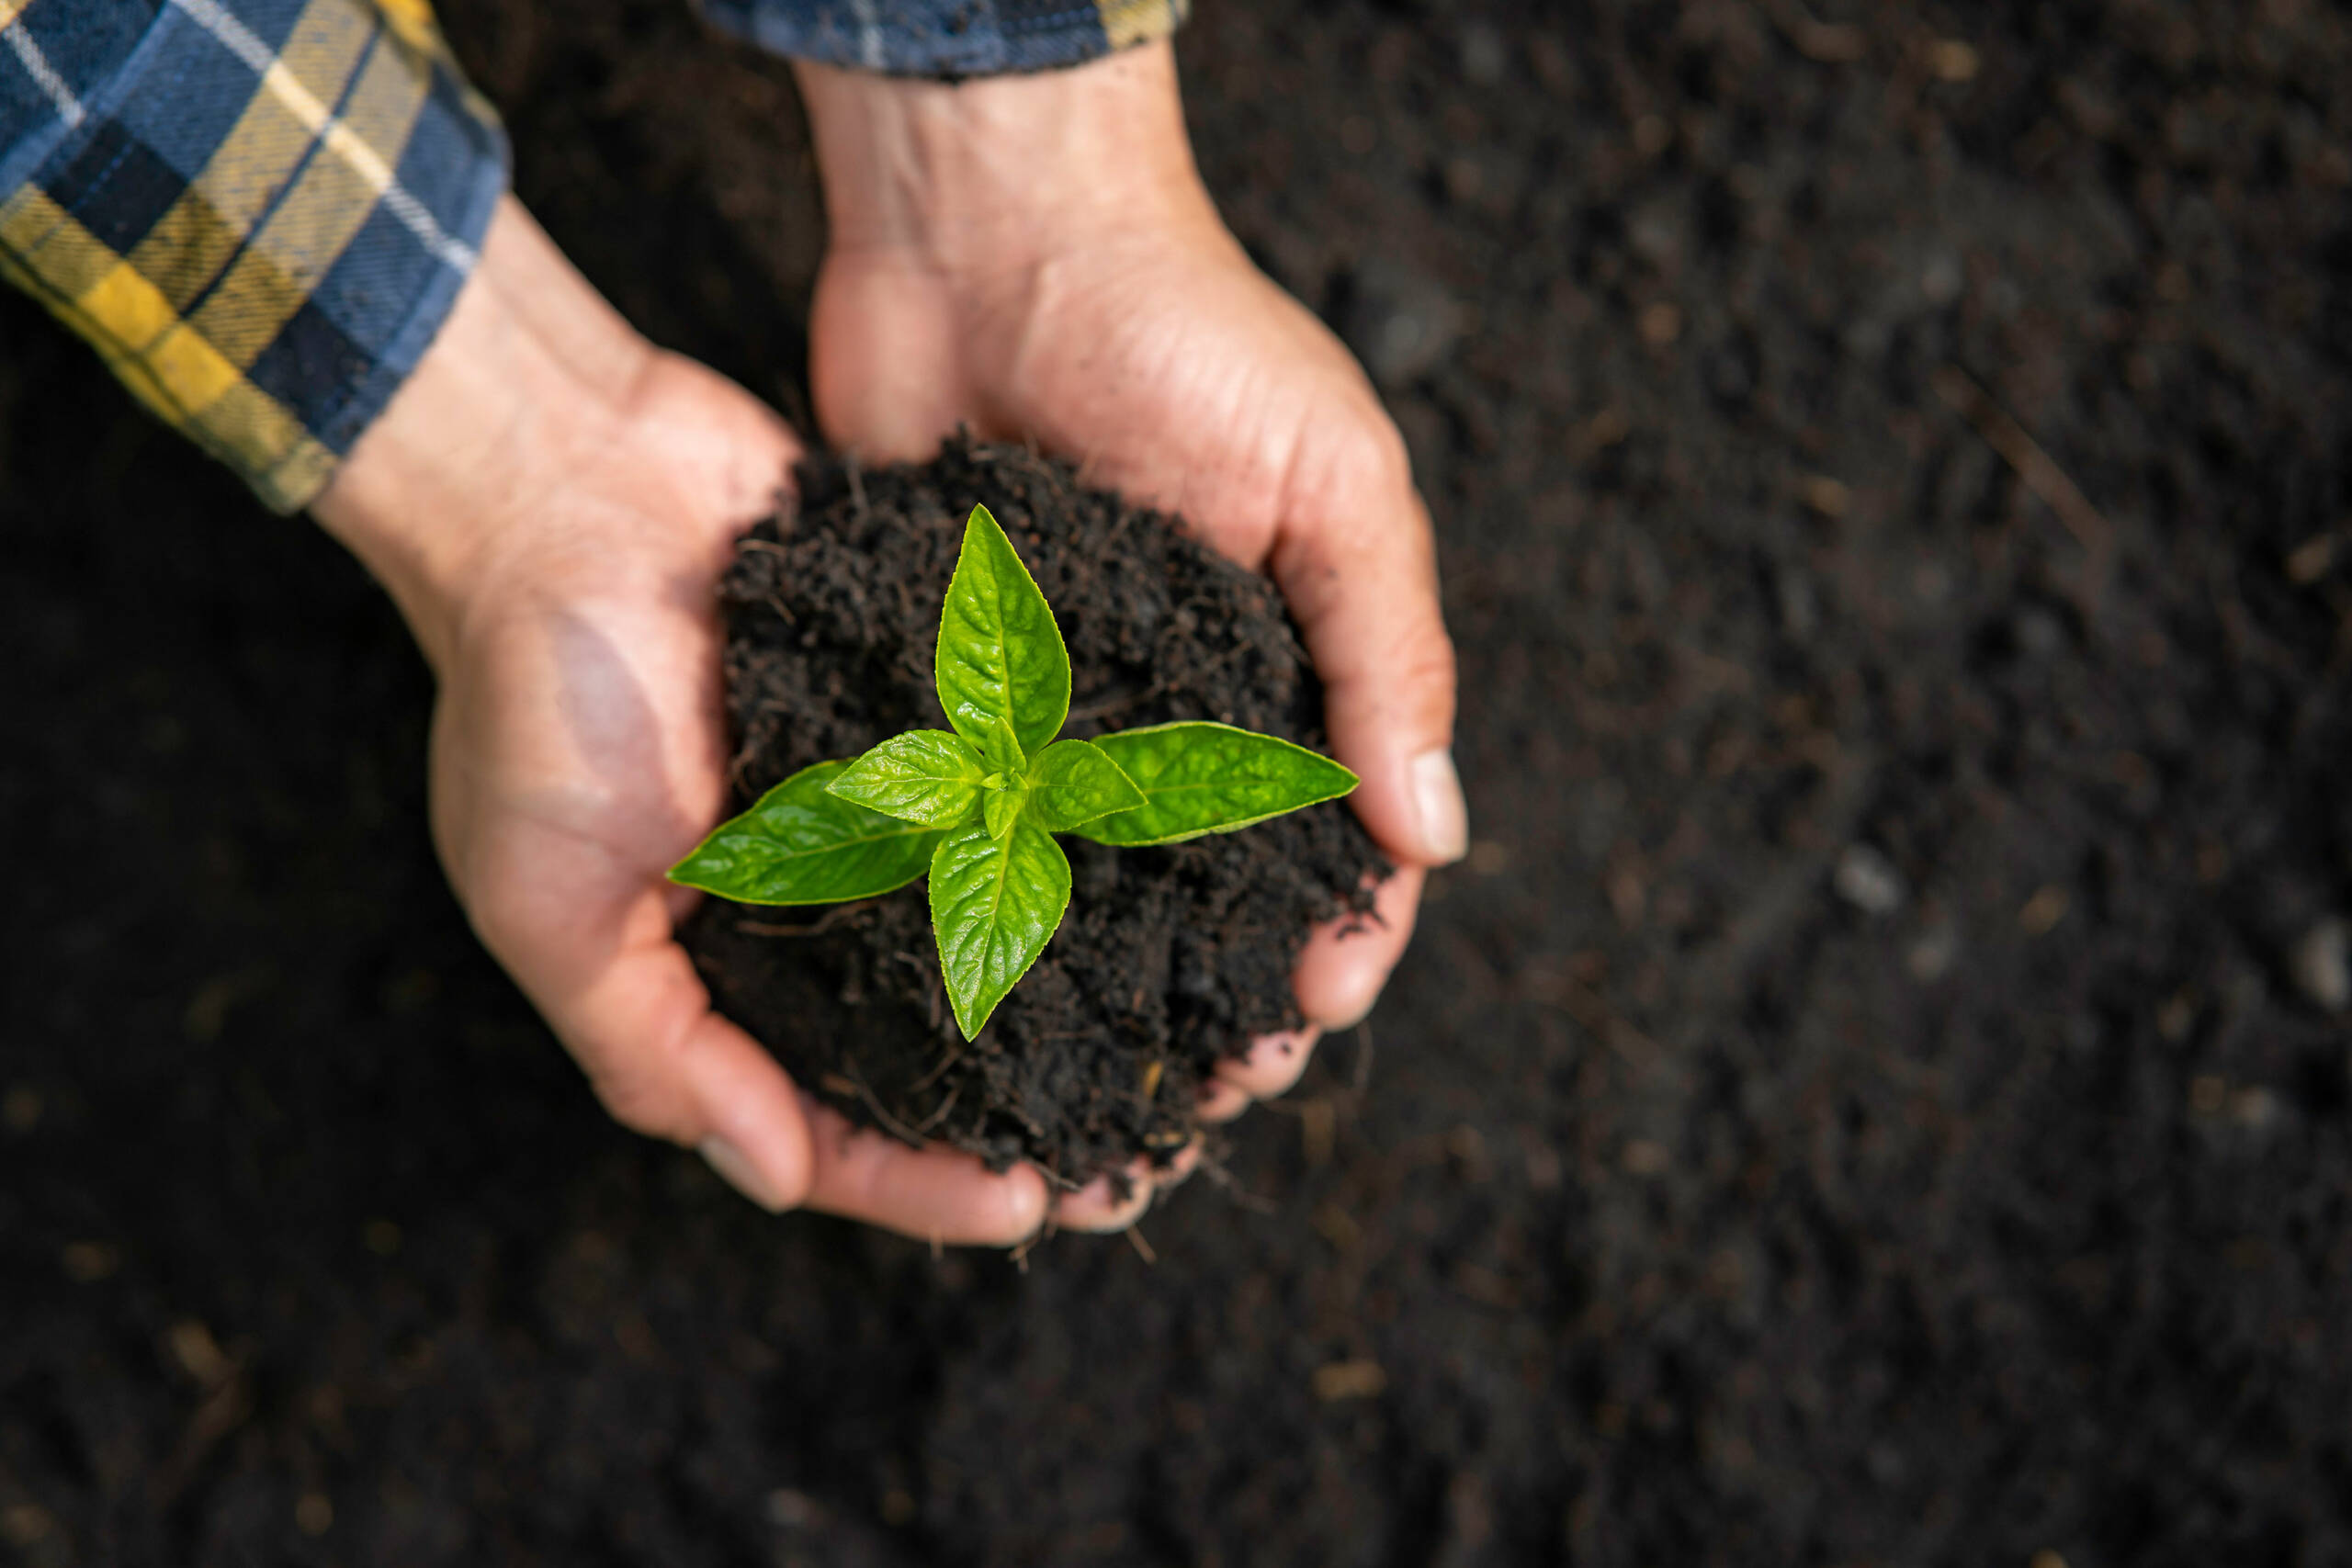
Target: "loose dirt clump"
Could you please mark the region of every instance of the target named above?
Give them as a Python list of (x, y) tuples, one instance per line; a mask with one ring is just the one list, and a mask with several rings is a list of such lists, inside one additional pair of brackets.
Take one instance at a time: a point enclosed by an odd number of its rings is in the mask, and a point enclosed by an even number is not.
[[(963, 1042), (945, 1002), (922, 885), (851, 906), (769, 911), (714, 900), (695, 919), (687, 940), (723, 1009), (769, 1045), (795, 1076), (864, 1123), (972, 1151), (1000, 1168), (1023, 1158), (1072, 1183), (1145, 1154), (1166, 1160), (1193, 1138), (1196, 1094), (1210, 1070), (1257, 1035), (1298, 1023), (1288, 973), (1315, 923), (1370, 907), (1369, 883), (1386, 868), (1348, 807), (1337, 802), (1240, 831), (1160, 848), (1114, 850), (1066, 836), (1075, 890), (1063, 929), (975, 1042)], [(957, 439), (931, 464), (862, 470), (828, 457), (803, 466), (797, 501), (755, 528), (723, 582), (729, 702), (741, 748), (734, 769), (742, 803), (812, 762), (855, 754), (910, 727), (945, 727), (933, 684), (937, 618), (969, 507), (984, 502), (1002, 523), (1055, 609), (1074, 666), (1071, 737), (1181, 720), (1216, 719), (1323, 749), (1321, 690), (1272, 585), (1186, 537), (1175, 521), (1079, 483), (1072, 468), (1022, 451)]]

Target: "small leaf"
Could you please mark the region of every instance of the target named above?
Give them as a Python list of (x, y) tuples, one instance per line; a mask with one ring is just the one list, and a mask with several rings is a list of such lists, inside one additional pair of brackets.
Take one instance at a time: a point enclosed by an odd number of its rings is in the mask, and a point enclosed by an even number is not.
[(948, 731), (923, 729), (905, 732), (881, 743), (847, 765), (828, 785), (831, 794), (897, 818), (941, 829), (955, 827), (969, 817), (977, 805), (983, 775), (980, 757), (967, 741)]
[(1071, 875), (1068, 861), (1050, 835), (1032, 822), (1021, 821), (1005, 839), (992, 838), (981, 823), (971, 823), (950, 833), (937, 844), (930, 869), (929, 894), (943, 975), (957, 1023), (967, 1040), (974, 1038), (999, 1003), (1044, 950), (1061, 920), (1070, 896)]
[(935, 680), (940, 700), (956, 732), (977, 746), (984, 743), (990, 720), (1005, 718), (1025, 751), (1039, 750), (1057, 734), (1068, 714), (1071, 673), (1065, 645), (1046, 600), (1002, 531), (984, 506), (975, 506), (967, 523), (957, 564), (943, 609), (935, 658)]
[(1145, 804), (1145, 796), (1111, 757), (1097, 745), (1079, 739), (1057, 740), (1039, 753), (1029, 768), (1032, 818), (1049, 831), (1068, 831), (1109, 814), (1130, 810)]
[(831, 903), (879, 896), (922, 876), (943, 835), (835, 796), (826, 787), (848, 764), (831, 761), (801, 770), (770, 790), (745, 813), (723, 823), (667, 874), (671, 880), (742, 903), (774, 905)]
[(1121, 768), (1145, 796), (1145, 806), (1096, 820), (1076, 830), (1105, 845), (1130, 846), (1169, 843), (1210, 833), (1229, 831), (1350, 793), (1359, 782), (1355, 774), (1333, 761), (1287, 741), (1218, 723), (1172, 723), (1103, 736), (1093, 742)]
[(1001, 840), (1009, 832), (1022, 815), (1030, 793), (1028, 784), (1016, 777), (1001, 788), (987, 792), (984, 797), (983, 822), (989, 835)]
[(1009, 781), (1021, 775), (1026, 766), (1026, 754), (1010, 724), (1001, 718), (990, 720), (981, 743), (981, 750), (985, 765), (990, 773)]

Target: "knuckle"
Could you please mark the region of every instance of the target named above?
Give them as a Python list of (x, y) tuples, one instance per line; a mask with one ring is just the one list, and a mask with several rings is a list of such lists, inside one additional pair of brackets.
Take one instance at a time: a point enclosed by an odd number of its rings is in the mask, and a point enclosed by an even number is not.
[(574, 1056), (582, 1062), (596, 1097), (615, 1121), (639, 1134), (684, 1144), (695, 1142), (704, 1130), (685, 1073), (684, 1061), (691, 1045), (691, 1031), (683, 1025), (650, 1042), (591, 1044), (573, 1041)]
[(1374, 409), (1358, 418), (1339, 423), (1329, 434), (1324, 463), (1329, 479), (1328, 492), (1353, 501), (1366, 497), (1393, 496), (1412, 490), (1410, 455), (1399, 430), (1385, 412)]
[(678, 1098), (653, 1075), (641, 1070), (590, 1069), (591, 1088), (611, 1118), (629, 1130), (650, 1136), (685, 1142), (687, 1133), (678, 1115)]
[(1442, 624), (1433, 617), (1403, 632), (1397, 660), (1397, 677), (1408, 682), (1442, 687), (1450, 692), (1455, 684), (1458, 674), (1457, 654), (1453, 641)]
[(1442, 625), (1431, 619), (1399, 628), (1382, 657), (1375, 695), (1382, 711), (1403, 711), (1438, 720), (1450, 719), (1455, 706), (1459, 674), (1455, 649)]

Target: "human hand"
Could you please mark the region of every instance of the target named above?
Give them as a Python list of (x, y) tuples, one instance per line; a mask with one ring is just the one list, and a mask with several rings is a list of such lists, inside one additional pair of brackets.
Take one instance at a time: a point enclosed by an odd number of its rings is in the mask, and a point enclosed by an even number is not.
[(1399, 870), (1378, 891), (1379, 925), (1344, 937), (1336, 923), (1315, 935), (1295, 977), (1306, 1031), (1264, 1041), (1222, 1070), (1202, 1113), (1220, 1120), (1295, 1081), (1318, 1028), (1347, 1026), (1367, 1012), (1409, 936), (1425, 869), (1461, 856), (1466, 819), (1448, 750), (1455, 701), (1453, 655), (1438, 610), (1431, 536), (1401, 441), (1357, 365), (1321, 323), (1256, 269), (1218, 219), (1192, 164), (1170, 49), (1162, 42), (1071, 70), (948, 85), (797, 65), (817, 143), (832, 230), (811, 321), (812, 383), (828, 438), (875, 459), (925, 458), (959, 422), (994, 439), (1027, 439), (1083, 463), (1090, 477), (1183, 515), (1207, 543), (1243, 565), (1270, 571), (1285, 593), (1324, 682), (1332, 749), (1363, 780), (1354, 807)]
[(718, 1014), (672, 930), (693, 898), (662, 874), (722, 814), (726, 761), (715, 585), (743, 527), (767, 509), (799, 446), (777, 416), (722, 377), (652, 349), (609, 310), (510, 197), (492, 225), (479, 265), (429, 353), (312, 509), (392, 592), (440, 680), (431, 756), (433, 833), (453, 886), (481, 935), (580, 1062), (607, 1109), (630, 1128), (699, 1148), (726, 1179), (770, 1210), (801, 1205), (941, 1241), (1013, 1243), (1035, 1231), (1047, 1211), (1044, 1179), (1027, 1167), (993, 1176), (970, 1156), (907, 1147), (848, 1122), (793, 1085), (767, 1051)]

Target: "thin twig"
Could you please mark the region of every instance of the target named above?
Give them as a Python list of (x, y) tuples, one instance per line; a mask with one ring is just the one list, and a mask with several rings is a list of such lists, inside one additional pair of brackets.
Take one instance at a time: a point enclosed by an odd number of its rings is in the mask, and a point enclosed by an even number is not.
[[(998, 1108), (1012, 1115), (1035, 1137), (1043, 1142), (1047, 1136), (1046, 1129), (1017, 1102)], [(1066, 1181), (1054, 1170), (1049, 1169), (1045, 1172), (1050, 1182), (1062, 1186), (1066, 1190), (1076, 1190), (1078, 1183)]]
[(1357, 1046), (1353, 1066), (1351, 1090), (1360, 1102), (1368, 1091), (1374, 1052), (1374, 1036), (1368, 1021), (1359, 1024), (1355, 1032)]
[(1008, 1256), (1021, 1272), (1026, 1274), (1029, 1256), (1038, 1246), (1054, 1233), (1056, 1227), (1049, 1209), (1046, 1215), (1036, 1229), (1009, 1249)]
[(1813, 17), (1798, 0), (1778, 0), (1769, 7), (1773, 20), (1801, 54), (1819, 63), (1849, 63), (1861, 59), (1867, 52), (1867, 36), (1857, 26), (1824, 23)]
[(910, 1087), (910, 1092), (918, 1092), (928, 1088), (958, 1061), (963, 1054), (963, 1048), (960, 1041), (956, 1043), (939, 1063)]
[(916, 1129), (918, 1133), (927, 1136), (933, 1129), (940, 1123), (953, 1109), (960, 1093), (961, 1084), (952, 1088), (939, 1108), (935, 1111)]
[(746, 934), (789, 938), (812, 937), (822, 933), (854, 913), (868, 907), (877, 901), (870, 898), (835, 906), (815, 921), (800, 925), (788, 925), (746, 919), (737, 921), (737, 930)]
[(756, 760), (752, 749), (747, 745), (737, 752), (729, 763), (727, 772), (727, 782), (730, 791), (741, 791), (744, 774)]
[(1958, 365), (1947, 364), (1935, 370), (1931, 382), (1940, 400), (1972, 423), (1987, 445), (2013, 468), (2031, 493), (2047, 504), (2086, 553), (2103, 556), (2111, 532), (2107, 519), (2036, 440), (1998, 404), (1990, 392)]
[(867, 1107), (886, 1130), (910, 1145), (919, 1146), (925, 1141), (920, 1134), (907, 1128), (889, 1114), (858, 1072), (854, 1063), (844, 1062), (849, 1070), (845, 1075)]
[(1158, 1259), (1156, 1252), (1142, 1235), (1138, 1226), (1131, 1224), (1124, 1233), (1129, 1243), (1147, 1266), (1156, 1266)]
[(1248, 1190), (1224, 1164), (1204, 1147), (1198, 1168), (1238, 1206), (1259, 1214), (1272, 1214), (1277, 1211), (1277, 1204), (1272, 1201)]
[[(783, 546), (777, 543), (748, 536), (737, 541), (737, 548), (741, 551), (763, 551), (783, 558), (787, 554)], [(797, 626), (797, 618), (778, 594), (772, 590), (760, 600), (787, 625)]]

